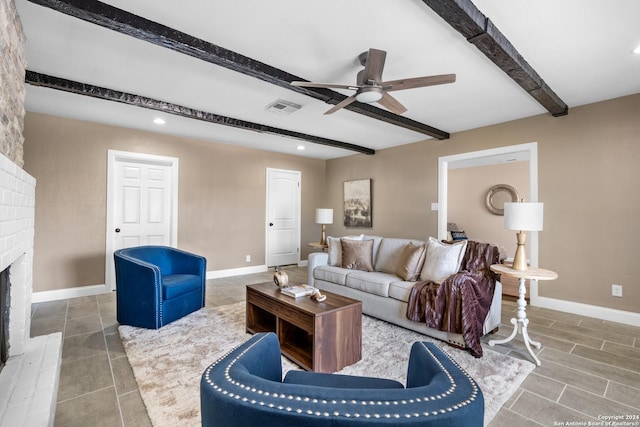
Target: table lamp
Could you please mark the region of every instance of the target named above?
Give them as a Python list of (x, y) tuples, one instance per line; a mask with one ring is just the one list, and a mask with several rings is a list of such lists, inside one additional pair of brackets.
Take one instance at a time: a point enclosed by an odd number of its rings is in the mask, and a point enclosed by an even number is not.
[(322, 245), (326, 245), (326, 224), (333, 224), (333, 209), (319, 208), (316, 211), (316, 218), (315, 222), (322, 225), (322, 231), (320, 243)]
[(525, 251), (526, 231), (539, 231), (543, 229), (543, 203), (526, 202), (522, 201), (521, 202), (507, 203), (504, 204), (504, 228), (510, 230), (517, 230), (517, 247), (513, 262), (513, 269), (525, 272), (528, 268), (527, 260)]

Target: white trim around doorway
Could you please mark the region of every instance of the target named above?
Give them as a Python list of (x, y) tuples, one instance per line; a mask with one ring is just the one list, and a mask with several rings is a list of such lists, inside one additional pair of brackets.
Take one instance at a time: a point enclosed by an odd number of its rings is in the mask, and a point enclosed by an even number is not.
[[(438, 240), (446, 239), (447, 234), (448, 192), (448, 175), (449, 169), (494, 164), (504, 161), (505, 157), (514, 156), (529, 162), (529, 201), (538, 202), (538, 161), (537, 142), (528, 143), (501, 147), (440, 157), (438, 168)], [(538, 232), (529, 232), (528, 237), (530, 248), (528, 252), (531, 266), (538, 267)], [(532, 281), (530, 288), (530, 300), (532, 305), (536, 305), (538, 294), (537, 281)]]

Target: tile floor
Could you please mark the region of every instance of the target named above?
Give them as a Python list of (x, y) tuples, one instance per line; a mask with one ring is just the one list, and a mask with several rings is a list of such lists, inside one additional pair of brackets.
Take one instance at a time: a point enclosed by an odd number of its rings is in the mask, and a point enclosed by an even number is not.
[[(628, 422), (640, 424), (640, 328), (528, 306), (531, 338), (542, 342), (543, 346), (538, 355), (542, 362), (508, 401), (489, 427), (535, 426), (586, 425), (604, 416), (629, 416)], [(55, 427), (80, 426), (151, 426), (117, 331), (114, 294), (35, 304), (32, 308), (31, 336), (61, 331), (64, 337), (62, 364)], [(207, 307), (219, 306), (245, 300), (244, 285), (271, 280), (272, 272), (210, 280), (207, 284)], [(516, 306), (514, 301), (503, 301), (503, 325), (497, 336), (508, 335), (512, 328), (509, 321)], [(494, 348), (518, 357), (526, 357), (523, 344), (517, 341)], [(306, 268), (287, 268), (293, 282), (306, 282)]]

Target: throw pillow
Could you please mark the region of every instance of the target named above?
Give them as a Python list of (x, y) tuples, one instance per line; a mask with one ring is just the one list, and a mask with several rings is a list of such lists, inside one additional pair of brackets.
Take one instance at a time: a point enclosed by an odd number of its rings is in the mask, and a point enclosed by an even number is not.
[(341, 248), (340, 239), (332, 237), (327, 237), (328, 253), (328, 265), (332, 266), (336, 266), (340, 267), (342, 260), (342, 252)]
[(467, 240), (467, 236), (464, 230), (457, 230), (455, 231), (451, 231), (452, 239), (452, 240), (456, 241), (461, 240)]
[[(333, 237), (327, 237), (328, 251), (328, 265), (333, 266), (342, 267), (342, 256), (341, 239)], [(363, 234), (358, 236), (347, 236), (343, 237), (344, 239), (355, 240), (363, 240)]]
[(341, 239), (342, 255), (342, 266), (343, 268), (367, 271), (373, 271), (373, 264), (372, 260), (373, 250), (373, 240), (366, 240), (362, 241), (345, 239)]
[(411, 242), (405, 246), (401, 254), (395, 273), (405, 281), (416, 281), (420, 274), (425, 258), (425, 245), (415, 245)]
[(426, 255), (424, 265), (420, 276), (420, 280), (429, 281), (440, 284), (449, 276), (458, 272), (467, 247), (467, 241), (461, 241), (460, 243), (448, 244), (442, 243), (433, 237), (429, 237), (427, 244)]

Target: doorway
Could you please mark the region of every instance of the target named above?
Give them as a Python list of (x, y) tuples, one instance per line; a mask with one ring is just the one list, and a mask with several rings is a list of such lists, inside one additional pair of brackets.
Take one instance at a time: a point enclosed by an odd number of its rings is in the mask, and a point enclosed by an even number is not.
[(295, 264), (299, 263), (300, 255), (301, 179), (301, 171), (296, 171), (267, 168), (267, 199), (266, 204), (267, 208), (266, 223), (266, 259), (267, 267)]
[[(438, 239), (447, 239), (448, 207), (448, 178), (450, 169), (491, 165), (513, 160), (522, 161), (528, 161), (529, 186), (529, 201), (534, 202), (538, 201), (538, 185), (537, 142), (522, 144), (440, 157), (438, 175)], [(532, 267), (536, 267), (538, 263), (538, 233), (534, 232), (528, 234), (529, 248), (527, 252)], [(531, 282), (529, 296), (532, 304), (536, 302), (538, 296), (537, 291), (537, 283)]]
[(105, 282), (108, 289), (116, 290), (113, 252), (121, 248), (145, 245), (154, 245), (177, 246), (178, 181), (178, 158), (108, 150), (106, 245)]

